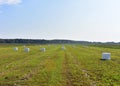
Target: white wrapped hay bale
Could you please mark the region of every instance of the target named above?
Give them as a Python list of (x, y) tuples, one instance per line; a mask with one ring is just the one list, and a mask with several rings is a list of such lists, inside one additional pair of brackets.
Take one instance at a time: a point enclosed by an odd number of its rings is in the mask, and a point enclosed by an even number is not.
[(24, 48), (24, 50), (25, 52), (29, 52), (30, 50), (30, 48)]
[(14, 47), (13, 49), (14, 51), (18, 51), (18, 47)]
[(46, 50), (46, 48), (41, 48), (40, 51), (45, 52)]
[(110, 60), (111, 58), (111, 53), (102, 53), (102, 59), (105, 60)]

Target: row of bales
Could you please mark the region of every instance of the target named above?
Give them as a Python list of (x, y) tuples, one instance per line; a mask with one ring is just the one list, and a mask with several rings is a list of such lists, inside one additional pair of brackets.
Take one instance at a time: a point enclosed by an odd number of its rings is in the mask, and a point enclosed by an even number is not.
[[(24, 52), (29, 52), (30, 50), (30, 48), (24, 47)], [(45, 52), (46, 50), (46, 48), (40, 48), (40, 51)], [(18, 47), (14, 47), (13, 49), (14, 51), (18, 51)]]
[[(103, 53), (102, 54), (102, 58), (100, 59), (105, 60), (110, 60), (111, 58), (111, 53), (105, 53), (107, 52)], [(24, 52), (29, 52), (30, 50), (31, 49), (24, 46)], [(42, 52), (45, 52), (46, 50), (46, 48), (40, 48), (41, 53)], [(14, 47), (13, 49), (14, 51), (18, 51), (18, 47)], [(66, 49), (64, 45), (63, 47), (62, 45), (61, 50), (65, 50)], [(74, 45), (73, 47), (75, 47)], [(85, 46), (85, 48), (86, 48), (86, 47)]]
[[(30, 48), (24, 46), (24, 52), (29, 52), (30, 50)], [(46, 50), (46, 48), (40, 48), (40, 51), (45, 52)], [(14, 47), (13, 49), (14, 51), (18, 51), (19, 50), (18, 47)], [(61, 49), (64, 50), (66, 49), (65, 46), (62, 46)]]

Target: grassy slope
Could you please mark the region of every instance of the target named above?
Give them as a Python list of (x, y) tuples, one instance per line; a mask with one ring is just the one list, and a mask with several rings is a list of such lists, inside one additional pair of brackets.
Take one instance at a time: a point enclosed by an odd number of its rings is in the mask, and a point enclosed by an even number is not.
[[(112, 86), (110, 85), (116, 86), (120, 84), (120, 74), (119, 76), (120, 68), (120, 57), (119, 59), (120, 53), (119, 55), (120, 50), (118, 49), (97, 48), (95, 47), (83, 47), (78, 45), (77, 47), (73, 47), (69, 45), (66, 45), (66, 50), (61, 50), (61, 46), (60, 45), (54, 46), (55, 45), (47, 46), (37, 46), (33, 45), (35, 46), (29, 46), (31, 50), (29, 53), (27, 53), (23, 52), (23, 46), (18, 46), (20, 50), (16, 52), (12, 50), (13, 46), (5, 47), (1, 46), (0, 49), (0, 86), (16, 86), (20, 85), (25, 86), (96, 86), (94, 85), (101, 86)], [(100, 60), (102, 51), (103, 52), (110, 52), (112, 55), (112, 60), (108, 61), (104, 61)], [(39, 49), (41, 47), (46, 47), (47, 51), (45, 52), (40, 52)]]

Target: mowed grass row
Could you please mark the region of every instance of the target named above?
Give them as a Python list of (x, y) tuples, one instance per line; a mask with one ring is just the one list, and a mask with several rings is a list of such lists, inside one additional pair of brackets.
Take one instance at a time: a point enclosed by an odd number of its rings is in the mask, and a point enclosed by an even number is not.
[[(119, 86), (120, 82), (120, 74), (119, 76), (120, 69), (120, 65), (119, 67), (120, 61), (120, 53), (119, 55), (120, 50), (118, 49), (96, 48), (98, 47), (88, 47), (80, 46), (78, 45), (74, 47), (70, 45), (65, 45), (66, 49), (64, 50), (61, 49), (62, 45), (53, 45), (49, 46), (45, 45), (38, 46), (40, 45), (29, 45), (28, 47), (31, 49), (29, 53), (24, 52), (23, 50), (23, 46), (18, 46), (19, 50), (17, 52), (12, 50), (13, 46), (14, 45), (7, 47), (0, 46), (0, 86)], [(112, 54), (112, 58), (110, 61), (106, 61), (100, 60), (102, 56), (102, 52), (109, 52)], [(40, 52), (40, 48), (43, 48), (41, 47), (46, 47), (46, 52)]]

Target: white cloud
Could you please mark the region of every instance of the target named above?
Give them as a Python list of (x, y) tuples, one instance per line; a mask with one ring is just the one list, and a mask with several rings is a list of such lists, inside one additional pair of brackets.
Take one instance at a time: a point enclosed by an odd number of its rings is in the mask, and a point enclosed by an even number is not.
[(14, 4), (18, 4), (22, 2), (22, 0), (0, 0), (0, 5), (6, 4), (10, 5)]

